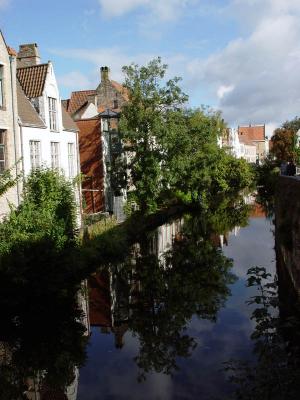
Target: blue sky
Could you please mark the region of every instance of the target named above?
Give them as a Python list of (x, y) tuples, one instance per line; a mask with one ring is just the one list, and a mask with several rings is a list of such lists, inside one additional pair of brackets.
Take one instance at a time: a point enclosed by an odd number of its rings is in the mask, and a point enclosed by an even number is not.
[(67, 1), (15, 0), (0, 0), (0, 26), (8, 44), (17, 49), (20, 43), (37, 42), (43, 61), (52, 60), (63, 98), (69, 97), (70, 91), (95, 88), (99, 80), (99, 68), (103, 65), (110, 66), (112, 79), (122, 81), (121, 66), (133, 62), (142, 64), (159, 55), (169, 66), (169, 76), (177, 75), (183, 77), (182, 86), (190, 98), (190, 106), (205, 104), (221, 109), (230, 125), (253, 123), (267, 123), (270, 129), (287, 119), (300, 114), (300, 0), (294, 0), (71, 0)]

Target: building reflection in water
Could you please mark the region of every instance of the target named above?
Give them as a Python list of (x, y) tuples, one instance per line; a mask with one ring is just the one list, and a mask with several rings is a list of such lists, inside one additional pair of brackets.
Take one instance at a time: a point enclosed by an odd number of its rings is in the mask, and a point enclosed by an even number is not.
[[(141, 288), (141, 282), (137, 279), (136, 263), (136, 259), (141, 256), (141, 245), (137, 242), (133, 247), (130, 259), (130, 269), (127, 268), (125, 275), (120, 271), (124, 269), (124, 265), (115, 266), (111, 266), (99, 273), (93, 274), (89, 279), (89, 317), (91, 326), (100, 328), (102, 334), (113, 334), (115, 338), (115, 348), (122, 348), (124, 345), (124, 336), (127, 330), (132, 308), (138, 300), (136, 294), (140, 292)], [(157, 228), (151, 237), (147, 241), (147, 252), (157, 258), (163, 266), (166, 261), (164, 257), (165, 253), (171, 250), (175, 239), (180, 240), (183, 219), (180, 219), (164, 225)]]

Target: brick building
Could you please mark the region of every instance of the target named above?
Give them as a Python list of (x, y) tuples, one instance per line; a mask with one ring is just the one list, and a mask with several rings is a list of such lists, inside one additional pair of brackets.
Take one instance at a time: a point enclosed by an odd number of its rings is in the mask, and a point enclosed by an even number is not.
[[(129, 99), (127, 90), (119, 83), (110, 79), (110, 72), (108, 67), (101, 67), (100, 72), (101, 82), (95, 90), (73, 91), (69, 100), (63, 100), (63, 104), (79, 128), (79, 144), (81, 171), (85, 177), (83, 184), (83, 193), (86, 213), (93, 213), (107, 210), (115, 212), (116, 205), (119, 201), (120, 196), (116, 196), (111, 187), (111, 179), (109, 171), (111, 166), (111, 160), (114, 155), (111, 149), (111, 139), (117, 134), (118, 128), (118, 117), (122, 107)], [(104, 117), (108, 112), (109, 116), (109, 128), (105, 128)]]
[(256, 146), (256, 160), (262, 161), (266, 156), (268, 152), (268, 142), (265, 135), (265, 125), (253, 125), (249, 124), (249, 126), (238, 126), (238, 136), (240, 143), (243, 143), (248, 146)]

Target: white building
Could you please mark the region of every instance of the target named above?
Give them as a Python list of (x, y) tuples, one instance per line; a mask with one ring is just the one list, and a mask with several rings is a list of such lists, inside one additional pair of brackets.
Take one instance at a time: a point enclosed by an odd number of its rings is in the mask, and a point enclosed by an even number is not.
[[(17, 75), (17, 92), (20, 140), (22, 157), (22, 167), (25, 177), (29, 174), (31, 170), (42, 166), (49, 167), (60, 170), (66, 177), (72, 179), (80, 173), (79, 160), (78, 135), (78, 128), (62, 105), (52, 63), (41, 64), (36, 43), (27, 45), (21, 45), (17, 58), (18, 62)], [(79, 187), (76, 194), (79, 203)]]
[(242, 141), (239, 136), (238, 131), (237, 129), (231, 128), (228, 131), (228, 142), (227, 144), (229, 148), (232, 155), (237, 158), (244, 158), (247, 162), (251, 163), (255, 163), (257, 158), (256, 153), (256, 146), (252, 143), (245, 140)]

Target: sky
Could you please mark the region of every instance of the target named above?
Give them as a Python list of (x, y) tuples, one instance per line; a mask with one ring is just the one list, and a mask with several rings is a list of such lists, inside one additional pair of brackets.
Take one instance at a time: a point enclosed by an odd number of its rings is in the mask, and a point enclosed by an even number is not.
[(182, 76), (181, 86), (189, 96), (189, 106), (208, 105), (223, 112), (224, 118), (230, 126), (249, 124), (266, 124), (268, 134), (283, 122), (300, 114), (300, 0), (67, 0), (0, 0), (0, 27), (8, 45), (17, 49), (21, 43), (38, 43), (43, 63), (52, 60), (59, 85), (62, 98), (69, 98), (71, 91), (96, 88), (100, 80), (100, 67), (108, 65), (111, 70), (111, 78), (123, 82), (122, 67), (133, 62), (143, 65), (159, 55), (168, 66), (168, 77)]

